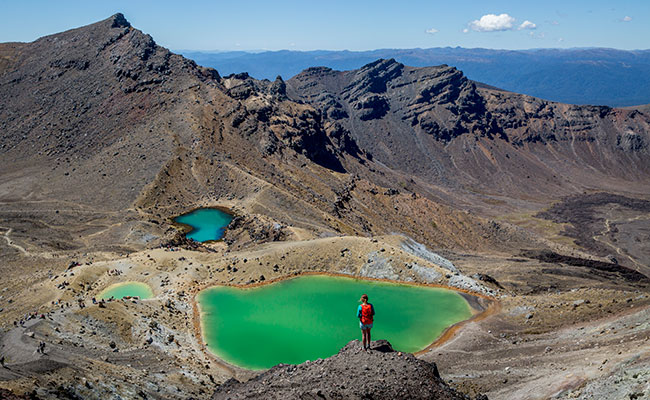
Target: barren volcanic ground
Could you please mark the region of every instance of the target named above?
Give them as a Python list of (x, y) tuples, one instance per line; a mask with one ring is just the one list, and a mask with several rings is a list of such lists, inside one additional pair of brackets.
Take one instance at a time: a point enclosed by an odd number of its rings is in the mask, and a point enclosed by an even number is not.
[[(275, 386), (286, 397), (395, 397), (397, 382), (409, 382), (402, 393), (447, 398), (485, 394), (491, 399), (584, 398), (646, 398), (650, 396), (650, 164), (648, 107), (619, 109), (560, 104), (495, 89), (467, 79), (462, 72), (447, 66), (415, 68), (382, 59), (350, 72), (313, 67), (288, 80), (258, 81), (244, 73), (223, 77), (161, 47), (118, 14), (103, 21), (27, 43), (0, 43), (0, 361), (0, 394), (30, 395), (40, 398), (201, 398), (255, 395)], [(347, 349), (330, 359), (298, 367), (277, 367), (262, 375), (225, 364), (208, 352), (201, 337), (195, 295), (202, 288), (215, 284), (250, 285), (316, 272), (446, 286), (465, 292), (481, 315), (454, 328), (415, 359), (370, 351), (367, 361), (375, 379), (358, 392), (322, 386), (320, 394), (307, 391), (301, 378), (320, 379), (338, 370), (338, 386), (354, 385), (354, 369), (344, 368), (346, 358), (357, 364), (361, 355)], [(200, 244), (186, 240), (173, 218), (196, 207), (224, 207), (236, 214), (221, 242)], [(145, 282), (153, 289), (153, 298), (94, 303), (92, 299), (110, 285), (127, 281)], [(435, 384), (441, 390), (422, 391), (416, 385)], [(436, 362), (443, 381), (436, 378), (430, 362)]]

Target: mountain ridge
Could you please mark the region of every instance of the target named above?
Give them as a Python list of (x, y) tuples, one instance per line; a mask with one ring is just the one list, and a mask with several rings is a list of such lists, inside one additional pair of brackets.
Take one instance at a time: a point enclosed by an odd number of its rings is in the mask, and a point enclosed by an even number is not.
[(554, 101), (577, 104), (599, 104), (613, 106), (628, 106), (650, 103), (650, 98), (646, 94), (650, 84), (645, 77), (650, 69), (650, 50), (623, 50), (598, 48), (505, 50), (474, 48), (474, 49), (445, 47), (424, 49), (383, 49), (364, 51), (298, 51), (286, 50), (250, 53), (233, 51), (217, 53), (185, 51), (181, 53), (203, 65), (214, 67), (225, 73), (246, 71), (258, 79), (274, 79), (278, 74), (288, 79), (309, 66), (321, 65), (341, 70), (356, 69), (378, 58), (395, 58), (402, 63), (413, 66), (423, 66), (445, 64), (452, 65), (464, 71), (470, 79), (508, 90)]
[[(624, 183), (647, 180), (648, 168), (642, 156), (647, 153), (647, 116), (639, 111), (560, 104), (478, 86), (453, 67), (410, 68), (392, 59), (375, 61), (358, 70), (341, 72), (314, 67), (289, 80), (258, 81), (243, 73), (221, 77), (216, 70), (205, 69), (156, 45), (152, 38), (134, 29), (118, 14), (103, 22), (36, 41), (28, 47), (38, 48), (34, 71), (6, 71), (0, 78), (16, 109), (0, 108), (4, 133), (1, 150), (7, 171), (19, 169), (29, 161), (25, 154), (56, 164), (51, 172), (40, 171), (49, 178), (38, 184), (60, 199), (79, 197), (69, 187), (84, 188), (90, 178), (105, 182), (101, 189), (84, 191), (87, 201), (106, 199), (101, 190), (118, 190), (120, 200), (142, 207), (163, 207), (205, 197), (212, 192), (195, 172), (197, 168), (211, 176), (204, 164), (232, 163), (213, 147), (223, 146), (223, 152), (245, 164), (227, 166), (278, 184), (278, 179), (258, 174), (273, 164), (282, 164), (284, 178), (298, 172), (301, 156), (332, 171), (352, 173), (372, 184), (419, 193), (430, 200), (450, 205), (459, 203), (485, 216), (485, 196), (503, 201), (504, 196), (512, 197), (511, 205), (530, 195), (547, 200), (576, 193), (576, 188), (616, 188)], [(26, 114), (25, 107), (51, 110), (32, 123), (14, 116)], [(177, 187), (172, 172), (193, 176), (192, 190)], [(56, 96), (37, 99), (20, 85), (34, 85)], [(48, 54), (43, 45), (76, 46), (63, 57), (56, 53)], [(89, 35), (91, 47), (84, 51), (75, 44), (77, 34)], [(136, 170), (123, 161), (136, 156), (145, 166)], [(32, 75), (50, 75), (50, 81), (33, 81)], [(104, 70), (101, 84), (91, 69)], [(192, 159), (192, 171), (186, 170), (186, 159)], [(68, 88), (65, 95), (57, 94), (60, 86)], [(64, 129), (56, 127), (67, 114)], [(337, 177), (328, 185), (341, 187)], [(27, 64), (34, 57), (23, 52)], [(330, 209), (319, 200), (317, 208)], [(561, 169), (567, 178), (555, 177)], [(219, 175), (204, 178), (213, 183)], [(532, 182), (546, 181), (547, 188)], [(143, 122), (147, 127), (133, 129)], [(111, 203), (101, 200), (104, 207)]]
[[(527, 163), (525, 157), (513, 149), (520, 148), (525, 153), (538, 151), (545, 147), (555, 147), (559, 153), (568, 151), (561, 142), (588, 143), (601, 140), (600, 151), (610, 150), (616, 154), (603, 154), (599, 159), (584, 160), (576, 165), (564, 165), (562, 169), (567, 170), (584, 165), (592, 165), (605, 174), (614, 173), (612, 166), (596, 166), (605, 160), (626, 157), (625, 163), (634, 161), (638, 167), (632, 168), (640, 179), (647, 175), (647, 166), (642, 156), (648, 150), (644, 134), (647, 130), (648, 119), (635, 112), (603, 107), (566, 105), (537, 99), (522, 95), (484, 88), (476, 85), (453, 67), (407, 67), (392, 59), (373, 62), (358, 70), (340, 72), (329, 69), (309, 69), (287, 81), (289, 93), (313, 105), (329, 118), (337, 131), (348, 131), (360, 147), (391, 167), (436, 183), (447, 174), (455, 176), (456, 183), (463, 182), (458, 173), (474, 174), (477, 181), (488, 183), (496, 190), (503, 184), (475, 175), (481, 172), (488, 172), (501, 165), (518, 162)], [(479, 151), (480, 158), (493, 164), (460, 167), (450, 164), (441, 166), (446, 156), (453, 157), (460, 142), (470, 151)], [(535, 180), (547, 178), (560, 168), (559, 165), (542, 167), (531, 165), (525, 169), (530, 177), (517, 179), (520, 183), (540, 172)], [(420, 167), (407, 166), (408, 160), (434, 160), (431, 166), (438, 165), (437, 169), (417, 172)], [(571, 158), (583, 157), (583, 153), (572, 150), (572, 157), (567, 154), (566, 160), (571, 164)], [(618, 172), (619, 176), (633, 179), (627, 167)], [(622, 121), (627, 125), (623, 132), (613, 127)], [(514, 167), (505, 174), (515, 174)], [(413, 152), (423, 154), (413, 158)], [(525, 187), (519, 187), (518, 191), (526, 191)], [(632, 122), (636, 117), (640, 125)], [(364, 136), (371, 131), (373, 136)]]

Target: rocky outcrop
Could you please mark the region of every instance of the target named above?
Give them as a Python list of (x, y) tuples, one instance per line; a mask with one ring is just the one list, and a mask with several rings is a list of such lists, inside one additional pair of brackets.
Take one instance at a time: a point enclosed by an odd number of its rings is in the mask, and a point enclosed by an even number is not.
[(650, 282), (650, 278), (633, 269), (622, 266), (614, 262), (606, 262), (581, 258), (562, 255), (549, 250), (535, 251), (530, 250), (522, 252), (522, 256), (539, 260), (548, 263), (556, 263), (574, 266), (583, 267), (595, 275), (600, 275), (613, 281), (622, 280), (626, 280), (632, 283), (638, 283), (640, 287), (646, 287)]
[[(439, 140), (447, 141), (463, 133), (476, 132), (488, 135), (499, 133), (499, 129), (486, 112), (485, 102), (477, 92), (475, 85), (454, 68), (445, 66), (426, 68), (410, 68), (391, 59), (374, 61), (358, 70), (338, 74), (328, 69), (310, 69), (293, 78), (289, 83), (294, 86), (294, 95), (320, 108), (327, 117), (338, 120), (351, 116), (362, 121), (382, 120), (391, 111), (403, 121), (413, 127), (419, 128)], [(320, 84), (306, 84), (316, 79), (320, 80)]]
[(351, 81), (340, 93), (343, 97), (354, 109), (358, 111), (358, 117), (362, 120), (369, 120), (378, 119), (384, 116), (390, 108), (390, 104), (387, 98), (381, 94), (386, 93), (389, 82), (401, 75), (402, 70), (404, 66), (393, 59), (387, 60), (380, 59), (363, 67), (351, 77)]
[(17, 395), (10, 391), (2, 388), (0, 388), (0, 398), (1, 398), (5, 400), (26, 400), (30, 399), (35, 398), (35, 396), (23, 395)]
[(351, 77), (351, 81), (341, 92), (345, 98), (354, 101), (370, 93), (379, 94), (386, 92), (390, 82), (401, 75), (404, 68), (403, 64), (397, 62), (393, 59), (384, 60), (380, 59), (362, 67), (358, 70), (354, 71)]
[(277, 76), (275, 80), (269, 87), (269, 93), (277, 99), (280, 100), (287, 100), (286, 93), (286, 84), (281, 76)]
[(233, 114), (230, 126), (244, 132), (246, 136), (257, 139), (259, 151), (265, 155), (281, 154), (286, 150), (291, 150), (303, 155), (312, 161), (326, 168), (339, 172), (346, 171), (336, 155), (337, 151), (332, 144), (324, 129), (321, 113), (309, 106), (294, 103), (288, 100), (286, 90), (286, 83), (278, 76), (274, 82), (255, 80), (246, 73), (225, 76), (223, 82), (228, 95), (241, 102), (238, 108)]
[[(213, 399), (356, 399), (469, 399), (469, 397), (459, 393), (448, 386), (440, 377), (436, 364), (417, 359), (413, 355), (394, 351), (389, 342), (382, 340), (373, 342), (370, 351), (363, 351), (359, 340), (354, 340), (341, 349), (339, 353), (326, 359), (320, 359), (296, 365), (278, 365), (246, 382), (241, 382), (231, 379), (220, 386), (214, 394)], [(479, 395), (477, 399), (487, 400), (487, 397)]]
[(616, 140), (617, 147), (626, 152), (639, 152), (643, 150), (647, 149), (647, 143), (643, 135), (629, 131), (617, 136), (617, 142)]

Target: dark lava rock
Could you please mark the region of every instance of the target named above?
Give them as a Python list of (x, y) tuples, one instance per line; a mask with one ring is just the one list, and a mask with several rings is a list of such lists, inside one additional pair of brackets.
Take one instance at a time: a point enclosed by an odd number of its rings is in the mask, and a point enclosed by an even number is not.
[(503, 287), (496, 279), (491, 276), (487, 274), (479, 273), (472, 275), (473, 279), (474, 278), (494, 285), (499, 288), (503, 289)]
[(359, 117), (362, 120), (366, 120), (377, 119), (382, 117), (386, 114), (390, 107), (388, 101), (383, 96), (375, 95), (371, 95), (360, 99), (354, 103), (354, 107), (359, 110), (360, 110)]
[(14, 393), (10, 390), (4, 389), (5, 388), (0, 388), (0, 399), (7, 400), (13, 400), (34, 399), (39, 399), (37, 398), (35, 390), (34, 392), (23, 395), (19, 395)]
[(593, 274), (601, 273), (605, 277), (611, 278), (611, 275), (616, 275), (627, 281), (646, 285), (650, 284), (650, 278), (637, 271), (618, 264), (562, 255), (549, 250), (526, 250), (521, 253), (522, 256), (548, 263), (559, 263), (574, 266), (587, 268), (591, 270)]
[(403, 64), (397, 62), (393, 59), (383, 60), (385, 59), (379, 59), (364, 66), (360, 69), (356, 71), (353, 81), (342, 91), (352, 98), (360, 97), (360, 95), (368, 93), (382, 93), (386, 92), (388, 83), (392, 80), (401, 75), (404, 68)]
[(297, 365), (278, 365), (245, 383), (230, 379), (218, 388), (214, 395), (213, 399), (369, 399), (469, 399), (465, 395), (458, 393), (440, 379), (436, 365), (416, 358), (411, 354), (395, 352), (389, 342), (384, 340), (374, 341), (369, 352), (363, 351), (358, 339), (350, 342), (332, 357), (310, 361)]
[(269, 91), (272, 95), (281, 100), (285, 100), (286, 98), (286, 84), (283, 80), (281, 76), (277, 76), (275, 81), (273, 82), (269, 88)]
[[(535, 217), (550, 220), (556, 223), (567, 224), (562, 234), (575, 238), (577, 244), (599, 255), (604, 256), (610, 255), (611, 248), (594, 239), (594, 236), (601, 233), (605, 224), (605, 219), (599, 210), (605, 207), (613, 207), (629, 209), (638, 212), (650, 212), (650, 201), (643, 199), (634, 198), (605, 192), (594, 193), (570, 196), (557, 203), (547, 210), (536, 214)], [(613, 225), (609, 232), (616, 233), (618, 229)], [(607, 265), (596, 263), (601, 267), (608, 269)], [(613, 260), (611, 264), (618, 264), (618, 259), (615, 263)], [(565, 262), (563, 261), (553, 260), (552, 262)]]
[[(174, 237), (162, 243), (161, 247), (179, 247), (188, 250), (206, 252), (214, 252), (214, 249), (208, 247), (202, 244), (202, 243), (186, 237), (183, 233), (176, 233)], [(183, 260), (178, 261), (184, 261), (184, 257)]]

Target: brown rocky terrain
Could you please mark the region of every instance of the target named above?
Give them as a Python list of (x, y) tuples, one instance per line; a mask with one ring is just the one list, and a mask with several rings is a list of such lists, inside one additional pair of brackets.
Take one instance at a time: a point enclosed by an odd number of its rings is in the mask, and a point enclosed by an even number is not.
[[(373, 342), (369, 351), (362, 351), (360, 342), (356, 340), (349, 343), (337, 354), (324, 360), (320, 359), (297, 365), (278, 365), (243, 384), (233, 379), (228, 381), (219, 387), (214, 395), (213, 399), (361, 399), (366, 398), (389, 399), (401, 398), (420, 399), (466, 399), (467, 397), (454, 391), (441, 380), (436, 365), (416, 358), (412, 355), (394, 351), (390, 343), (384, 340)], [(296, 390), (294, 382), (307, 382)]]
[[(417, 358), (438, 363), (442, 377), (465, 394), (487, 393), (490, 398), (600, 397), (647, 396), (649, 355), (648, 203), (650, 199), (649, 116), (644, 109), (570, 106), (503, 91), (467, 80), (461, 72), (447, 66), (414, 68), (383, 59), (351, 72), (312, 68), (288, 80), (258, 81), (243, 73), (223, 77), (161, 47), (118, 14), (103, 21), (27, 43), (0, 43), (0, 307), (0, 354), (7, 367), (0, 369), (0, 388), (44, 398), (208, 398), (231, 377), (245, 382), (256, 374), (224, 364), (207, 351), (201, 340), (193, 295), (210, 284), (252, 284), (305, 273), (324, 272), (448, 286), (491, 299), (489, 313), (466, 323)], [(237, 215), (222, 242), (189, 246), (171, 217), (203, 205), (228, 208)], [(139, 280), (153, 287), (154, 299), (110, 302), (103, 308), (90, 301), (106, 286), (124, 280)], [(39, 342), (45, 343), (45, 352), (36, 352)], [(391, 388), (373, 394), (389, 396)], [(174, 252), (159, 247), (171, 243)]]

